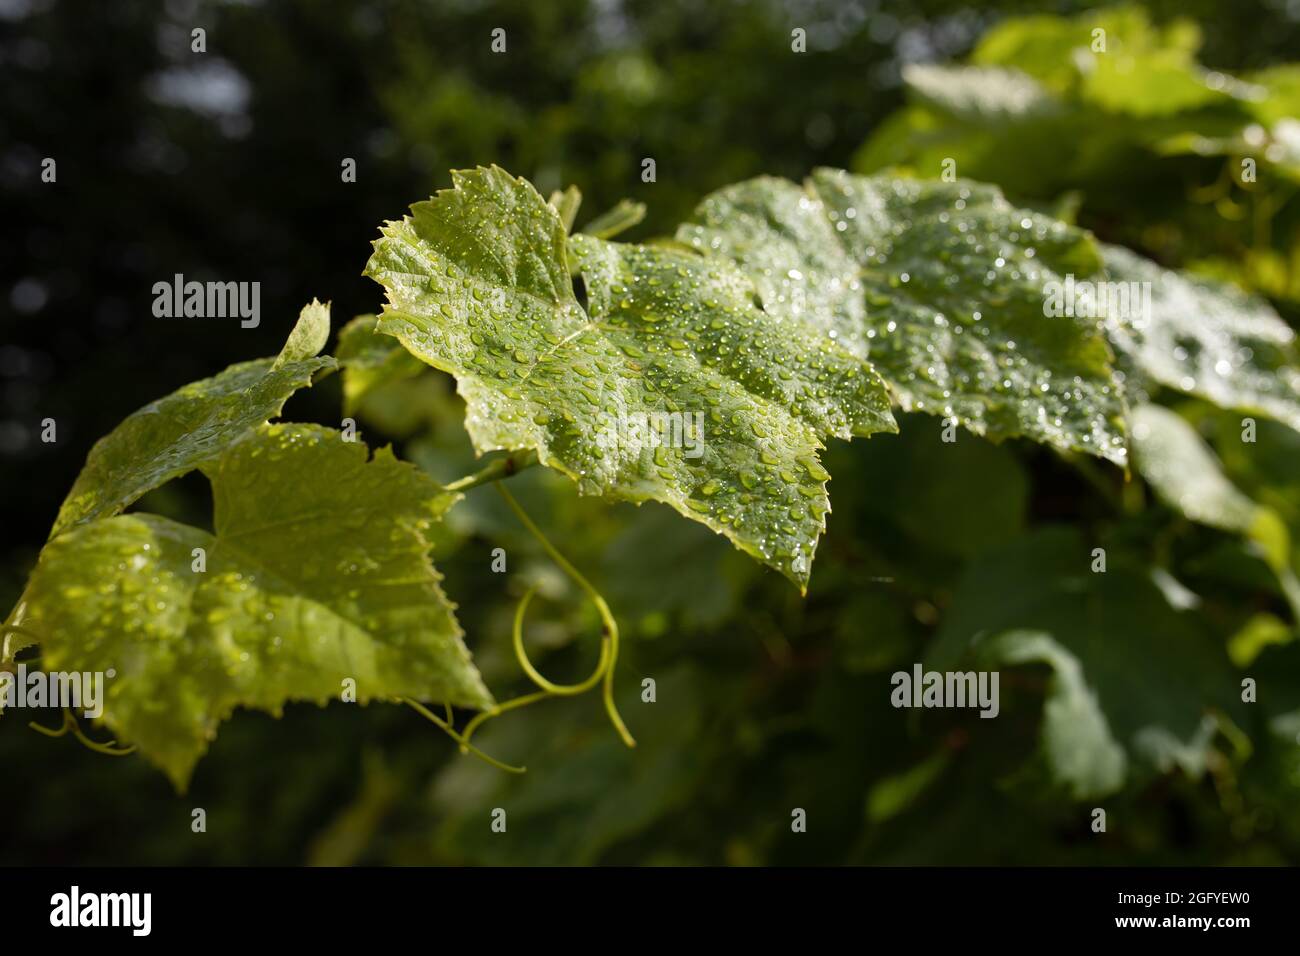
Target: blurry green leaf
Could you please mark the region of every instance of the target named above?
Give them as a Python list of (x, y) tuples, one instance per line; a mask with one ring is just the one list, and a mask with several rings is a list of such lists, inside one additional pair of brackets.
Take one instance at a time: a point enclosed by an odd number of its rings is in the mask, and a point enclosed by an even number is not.
[(581, 231), (586, 234), (603, 239), (609, 239), (640, 223), (645, 218), (646, 206), (642, 203), (622, 200), (614, 207), (601, 214), (586, 224)]
[(376, 328), (378, 320), (375, 316), (357, 316), (345, 326), (340, 333), (336, 356), (343, 370), (344, 413), (349, 416), (358, 410), (362, 401), (380, 387), (419, 375), (427, 367), (390, 336), (380, 334)]
[[(213, 485), (215, 535), (146, 513), (111, 517), (77, 527), (46, 544), (17, 615), (18, 623), (42, 635), (42, 666), (51, 670), (116, 671), (106, 682), (103, 719), (124, 741), (134, 743), (182, 789), (222, 722), (239, 706), (279, 713), (287, 700), (339, 700), (345, 679), (354, 679), (357, 701), (417, 698), (482, 709), (493, 703), (463, 645), (461, 632), (430, 560), (423, 530), (458, 499), (383, 448), (370, 461), (367, 447), (319, 426), (279, 425), (249, 433), (206, 468)], [(197, 547), (205, 552), (206, 570), (194, 571)]]
[(949, 67), (925, 64), (911, 64), (903, 68), (903, 78), (910, 90), (924, 102), (938, 107), (947, 113), (964, 121), (976, 123), (996, 123), (1008, 120), (1019, 120), (1029, 115), (1053, 112), (1057, 107), (1056, 101), (1041, 84), (1022, 71), (1000, 67), (963, 66)]
[(872, 786), (867, 797), (867, 819), (873, 823), (882, 823), (905, 811), (914, 804), (916, 800), (940, 778), (950, 762), (950, 754), (946, 751), (940, 751), (932, 756), (902, 773), (883, 779)]
[(1192, 426), (1175, 412), (1156, 405), (1134, 407), (1131, 413), (1134, 458), (1137, 469), (1166, 503), (1193, 521), (1223, 530), (1247, 535), (1260, 546), (1269, 565), (1275, 568), (1286, 568), (1289, 561), (1289, 537), (1285, 526), (1275, 513), (1258, 505), (1238, 490), (1225, 476), (1213, 452)]
[[(777, 322), (754, 305), (750, 281), (727, 264), (674, 248), (613, 244), (578, 234), (567, 249), (563, 223), (532, 186), (494, 167), (456, 173), (455, 187), (412, 207), (412, 216), (386, 225), (366, 272), (386, 287), (388, 304), (378, 326), (426, 361), (455, 375), (468, 407), (466, 425), (478, 451), (534, 448), (541, 461), (577, 481), (581, 491), (634, 501), (658, 500), (730, 538), (736, 545), (804, 586), (829, 504), (818, 454), (824, 439), (895, 430), (884, 385), (866, 364), (810, 330)], [(570, 257), (585, 283), (587, 307), (578, 304), (570, 279)], [(660, 422), (678, 430), (663, 443)]]
[(1108, 309), (1105, 319), (1108, 334), (1118, 354), (1132, 363), (1138, 373), (1137, 385), (1147, 376), (1159, 384), (1202, 397), (1223, 408), (1259, 412), (1300, 430), (1300, 360), (1294, 332), (1267, 303), (1225, 284), (1172, 272), (1119, 246), (1104, 247), (1107, 274), (1113, 283), (1127, 283), (1128, 308)]
[(765, 311), (788, 324), (802, 323), (866, 357), (885, 378), (905, 410), (919, 410), (956, 419), (976, 433), (996, 438), (1024, 435), (1061, 449), (1084, 451), (1121, 463), (1125, 460), (1121, 397), (1112, 379), (1109, 350), (1094, 320), (1044, 316), (1044, 286), (1066, 274), (1093, 275), (1101, 266), (1097, 248), (1085, 232), (1008, 204), (996, 188), (970, 183), (860, 177), (821, 169), (804, 186), (765, 177), (729, 187), (710, 195), (677, 235), (697, 248), (731, 258), (753, 279)]
[(279, 357), (233, 365), (215, 377), (191, 383), (135, 412), (92, 447), (84, 467), (60, 509), (50, 537), (64, 533), (78, 524), (116, 514), (151, 490), (210, 461), (257, 426), (278, 415), (288, 397), (311, 382), (318, 371), (337, 367), (333, 358), (307, 355), (309, 349), (323, 347), (322, 325), (328, 330), (328, 308), (315, 302), (305, 308)]
[[(1056, 702), (1045, 711), (1044, 744), (1057, 778), (1079, 794), (1115, 781), (1119, 764), (1101, 728), (1127, 753), (1126, 783), (1138, 768), (1159, 772), (1172, 761), (1188, 767), (1191, 756), (1212, 746), (1203, 718), (1211, 709), (1241, 717), (1238, 682), (1219, 637), (1200, 619), (1172, 609), (1143, 568), (1130, 566), (1112, 554), (1106, 573), (1091, 572), (1092, 550), (1073, 529), (1047, 528), (1017, 540), (969, 565), (925, 662), (927, 670), (957, 670), (965, 659), (978, 660), (987, 637), (1013, 631), (1036, 632), (1044, 636), (1007, 650), (1028, 659), (1049, 660), (1059, 682), (1048, 694)], [(1071, 734), (1085, 728), (1086, 749), (1072, 756)], [(1077, 728), (1067, 728), (1067, 713), (1084, 722)], [(1096, 713), (1083, 688), (1096, 697)]]
[(1085, 75), (1082, 89), (1085, 98), (1111, 113), (1131, 115), (1143, 119), (1167, 116), (1220, 103), (1232, 93), (1239, 82), (1219, 74), (1210, 74), (1200, 68), (1182, 51), (1162, 50), (1135, 56), (1122, 52), (1095, 57), (1094, 65)]
[(1271, 614), (1261, 613), (1251, 616), (1241, 628), (1230, 637), (1228, 644), (1229, 655), (1236, 666), (1243, 668), (1250, 666), (1266, 647), (1286, 644), (1294, 640), (1295, 635), (1285, 623)]
[(1251, 103), (1251, 113), (1267, 126), (1283, 121), (1295, 121), (1300, 115), (1300, 64), (1291, 63), (1273, 66), (1246, 76), (1246, 80), (1263, 91), (1263, 96)]
[(979, 646), (980, 659), (989, 663), (1010, 665), (1044, 663), (1052, 669), (1044, 703), (1041, 734), (1043, 753), (1054, 778), (1064, 785), (1073, 799), (1085, 799), (1108, 795), (1123, 787), (1127, 763), (1125, 752), (1114, 738), (1095, 692), (1089, 687), (1079, 660), (1048, 633), (1012, 630)]
[(1166, 56), (1187, 64), (1200, 45), (1199, 29), (1189, 21), (1175, 20), (1162, 29), (1153, 25), (1147, 12), (1139, 6), (1121, 6), (1085, 12), (1073, 17), (1043, 15), (1009, 18), (996, 25), (981, 38), (970, 58), (976, 65), (1010, 67), (1023, 70), (1059, 92), (1075, 91), (1081, 78), (1091, 76), (1109, 60), (1122, 58), (1120, 72), (1126, 64), (1152, 57)]
[(1138, 470), (1164, 502), (1193, 521), (1226, 531), (1243, 534), (1259, 548), (1262, 558), (1276, 574), (1284, 593), (1296, 611), (1300, 615), (1300, 584), (1290, 566), (1290, 537), (1285, 523), (1276, 512), (1253, 501), (1236, 488), (1224, 474), (1212, 450), (1191, 425), (1176, 413), (1157, 405), (1142, 405), (1131, 410), (1131, 423), (1135, 463)]

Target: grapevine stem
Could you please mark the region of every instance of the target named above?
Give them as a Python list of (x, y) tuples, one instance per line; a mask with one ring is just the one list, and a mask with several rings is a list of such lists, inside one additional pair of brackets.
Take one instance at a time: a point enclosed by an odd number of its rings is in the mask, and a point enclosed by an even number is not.
[(454, 481), (443, 487), (449, 491), (461, 491), (506, 478), (537, 463), (537, 453), (532, 450), (514, 451), (503, 457), (494, 459), (477, 472)]
[(455, 731), (451, 724), (441, 718), (417, 701), (407, 698), (401, 698), (401, 700), (424, 717), (439, 727), (460, 745), (462, 752), (472, 753), (492, 766), (511, 773), (521, 774), (526, 772), (526, 768), (508, 765), (491, 757), (471, 745), (465, 737)]
[(65, 709), (63, 723), (57, 730), (53, 730), (33, 721), (29, 723), (29, 727), (46, 736), (54, 738), (61, 737), (71, 732), (75, 738), (87, 748), (98, 753), (111, 756), (127, 756), (136, 750), (135, 744), (125, 748), (116, 747), (116, 740), (112, 740), (105, 743), (99, 743), (88, 738), (80, 728), (76, 719), (70, 710)]

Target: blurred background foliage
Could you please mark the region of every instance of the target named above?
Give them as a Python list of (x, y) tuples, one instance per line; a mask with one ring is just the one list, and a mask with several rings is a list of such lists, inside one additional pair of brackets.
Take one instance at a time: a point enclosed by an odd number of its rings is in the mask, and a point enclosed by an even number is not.
[[(1024, 203), (1054, 209), (1168, 264), (1215, 273), (1267, 295), (1294, 325), (1300, 301), (1296, 177), (1295, 99), (1300, 95), (1300, 2), (1179, 0), (1084, 16), (1082, 3), (690, 0), (123, 2), (0, 0), (0, 192), (6, 217), (0, 349), (0, 489), (5, 509), (0, 594), (11, 605), (92, 442), (138, 406), (233, 361), (275, 352), (305, 300), (332, 299), (336, 325), (379, 306), (379, 288), (359, 275), (378, 225), (449, 181), (448, 169), (495, 162), (549, 190), (575, 182), (586, 196), (580, 222), (627, 196), (649, 206), (634, 239), (669, 231), (708, 190), (761, 172), (799, 177), (817, 164), (937, 175), (945, 157)], [(511, 481), (525, 507), (604, 592), (627, 632), (617, 683), (638, 749), (623, 749), (593, 697), (549, 702), (487, 723), (475, 742), (530, 772), (513, 778), (467, 757), (409, 709), (292, 706), (281, 720), (241, 713), (225, 727), (183, 799), (141, 759), (110, 759), (0, 720), (1, 863), (1300, 863), (1300, 651), (1293, 609), (1250, 538), (1193, 524), (1133, 478), (1025, 443), (937, 442), (937, 422), (920, 418), (892, 437), (834, 445), (827, 454), (834, 508), (806, 600), (709, 533), (652, 503), (639, 509), (578, 498), (567, 481), (536, 469)], [(554, 680), (578, 679), (595, 661), (599, 621), (488, 488), (453, 512), (434, 549), (483, 673), (501, 700), (525, 688), (508, 643), (514, 603), (530, 583), (541, 591), (527, 630), (534, 657)], [(474, 469), (450, 380), (431, 370), (368, 395), (356, 411), (371, 444), (387, 441), (444, 481)], [(1239, 418), (1184, 399), (1177, 408), (1218, 453), (1226, 478), (1300, 534), (1300, 434), (1262, 420), (1256, 445), (1239, 441)], [(891, 708), (889, 673), (944, 657), (976, 633), (1013, 628), (1025, 639), (988, 648), (1004, 666), (1002, 717)], [(262, 282), (262, 326), (152, 318), (152, 284), (174, 275)], [(1063, 774), (1060, 747), (1108, 746), (1090, 727), (1097, 699), (1128, 754), (1107, 786)], [(1071, 36), (1100, 16), (1128, 67), (1122, 77), (1087, 75), (1070, 56)], [(193, 475), (156, 491), (140, 507), (205, 524), (211, 498)], [(291, 400), (285, 417), (338, 423), (341, 394), (338, 376)], [(1253, 190), (1225, 173), (1246, 153), (1277, 172)], [(1260, 681), (1260, 704), (1239, 703), (1240, 676)], [(1108, 574), (1085, 573), (1093, 546), (1108, 549)], [(509, 574), (489, 572), (493, 547), (508, 550)], [(1108, 833), (1090, 832), (1090, 809), (1108, 809)], [(492, 808), (508, 809), (508, 834), (489, 831)], [(57, 184), (39, 182), (44, 156), (58, 160)], [(191, 808), (207, 809), (207, 834), (190, 832)], [(808, 833), (791, 834), (792, 808), (808, 810)], [(39, 442), (44, 417), (57, 419), (58, 443)], [(207, 30), (207, 54), (190, 53), (192, 28)], [(808, 53), (791, 53), (792, 28), (807, 29)], [(641, 182), (641, 158), (656, 158), (658, 182)], [(489, 51), (493, 28), (507, 30), (507, 54)], [(1086, 685), (1050, 639), (1072, 646)], [(340, 182), (343, 158), (357, 159), (357, 182)], [(641, 702), (644, 677), (656, 679), (657, 702)]]

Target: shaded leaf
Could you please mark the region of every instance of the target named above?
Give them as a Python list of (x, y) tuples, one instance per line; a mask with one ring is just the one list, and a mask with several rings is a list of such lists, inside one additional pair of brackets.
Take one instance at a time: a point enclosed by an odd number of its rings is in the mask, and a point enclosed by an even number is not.
[(1293, 606), (1300, 614), (1300, 584), (1290, 566), (1290, 537), (1286, 524), (1276, 512), (1251, 500), (1227, 478), (1212, 450), (1191, 425), (1175, 412), (1156, 405), (1141, 405), (1131, 411), (1134, 458), (1138, 470), (1163, 501), (1193, 521), (1226, 531), (1243, 534), (1257, 546), (1265, 562), (1273, 569)]
[(1014, 665), (1032, 663), (1047, 664), (1052, 671), (1044, 702), (1041, 734), (1043, 754), (1054, 776), (1075, 800), (1110, 794), (1121, 788), (1125, 778), (1127, 759), (1124, 751), (1114, 738), (1095, 692), (1088, 685), (1079, 660), (1049, 634), (1039, 632), (1013, 631), (998, 636), (980, 647), (981, 659), (993, 664)]
[[(1061, 685), (1048, 692), (1058, 702), (1043, 714), (1054, 726), (1044, 725), (1044, 750), (1056, 780), (1082, 794), (1115, 779), (1117, 765), (1103, 728), (1126, 753), (1125, 784), (1138, 772), (1162, 772), (1175, 765), (1195, 770), (1212, 744), (1206, 714), (1218, 711), (1237, 721), (1243, 719), (1237, 678), (1229, 663), (1221, 636), (1213, 633), (1198, 618), (1172, 609), (1148, 574), (1113, 555), (1105, 574), (1090, 571), (1090, 546), (1072, 529), (1048, 528), (1012, 542), (967, 567), (939, 634), (926, 656), (926, 669), (956, 670), (964, 659), (979, 659), (984, 643), (1010, 631), (1036, 632), (1051, 640), (1050, 646), (1039, 639), (1001, 650), (1020, 658), (1049, 659), (1058, 678), (1069, 668), (1065, 653), (1078, 663), (1079, 673), (1069, 673), (1070, 696)], [(1070, 750), (1086, 742), (1070, 740), (1061, 724), (1067, 711), (1081, 712), (1080, 686), (1094, 693), (1104, 721), (1092, 717), (1069, 733), (1088, 731), (1084, 761)]]
[(344, 414), (350, 415), (357, 411), (362, 401), (379, 387), (414, 377), (427, 367), (390, 336), (381, 334), (377, 330), (378, 317), (366, 315), (356, 317), (341, 330), (335, 355), (343, 370)]

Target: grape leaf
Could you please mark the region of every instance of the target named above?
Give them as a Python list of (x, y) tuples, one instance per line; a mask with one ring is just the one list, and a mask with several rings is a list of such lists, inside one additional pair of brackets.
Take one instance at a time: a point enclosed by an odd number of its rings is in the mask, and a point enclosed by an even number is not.
[(1131, 412), (1134, 459), (1138, 470), (1162, 500), (1191, 520), (1226, 531), (1242, 534), (1257, 546), (1263, 559), (1277, 576), (1285, 595), (1300, 615), (1300, 584), (1290, 566), (1290, 534), (1284, 521), (1274, 510), (1255, 502), (1236, 487), (1223, 472), (1212, 450), (1191, 425), (1176, 413), (1160, 406), (1147, 404), (1135, 407)]
[(1015, 540), (968, 566), (937, 637), (926, 654), (927, 670), (956, 670), (968, 658), (979, 660), (988, 641), (995, 660), (1047, 659), (1049, 648), (1036, 638), (1035, 649), (996, 647), (1001, 635), (1015, 631), (1036, 632), (1051, 639), (1050, 655), (1057, 682), (1063, 679), (1064, 652), (1077, 662), (1079, 672), (1068, 677), (1076, 695), (1084, 684), (1095, 697), (1104, 720), (1090, 718), (1070, 730), (1075, 742), (1066, 747), (1058, 711), (1062, 687), (1049, 688), (1042, 750), (1055, 779), (1076, 794), (1097, 794), (1113, 788), (1120, 767), (1110, 743), (1111, 738), (1125, 751), (1123, 780), (1180, 766), (1194, 773), (1203, 768), (1213, 723), (1206, 715), (1217, 708), (1238, 723), (1245, 720), (1237, 680), (1219, 634), (1200, 618), (1174, 610), (1144, 568), (1132, 566), (1114, 554), (1106, 573), (1092, 573), (1090, 548), (1072, 528), (1049, 527)]
[(1108, 335), (1118, 354), (1138, 373), (1137, 386), (1146, 377), (1158, 384), (1202, 397), (1223, 408), (1259, 412), (1300, 431), (1300, 360), (1295, 333), (1267, 303), (1221, 282), (1181, 275), (1117, 246), (1105, 246), (1104, 253), (1107, 273), (1112, 281), (1149, 284), (1150, 308), (1121, 310), (1105, 317)]
[(377, 330), (377, 316), (357, 316), (341, 330), (335, 356), (343, 369), (344, 413), (350, 415), (357, 411), (363, 399), (378, 387), (413, 377), (427, 367), (390, 336), (380, 334)]
[(609, 239), (637, 225), (644, 219), (646, 212), (645, 204), (623, 199), (616, 206), (597, 216), (583, 226), (581, 232), (603, 239)]
[(318, 355), (324, 347), (329, 337), (330, 325), (329, 305), (314, 300), (301, 310), (299, 318), (273, 364), (273, 369), (278, 369), (289, 363), (306, 361)]
[[(320, 426), (275, 424), (247, 433), (205, 468), (214, 488), (214, 534), (150, 514), (121, 515), (79, 525), (46, 544), (16, 616), (20, 625), (42, 635), (42, 666), (50, 670), (116, 672), (106, 683), (103, 719), (125, 742), (134, 743), (183, 790), (218, 726), (239, 706), (278, 712), (289, 700), (338, 700), (348, 677), (355, 680), (356, 701), (389, 700), (404, 696), (482, 709), (493, 703), (466, 651), (452, 606), (442, 592), (424, 531), (459, 498), (384, 448), (369, 459), (367, 447)], [(203, 549), (206, 568), (196, 572), (197, 548)]]
[(996, 188), (978, 184), (858, 176), (820, 169), (802, 187), (782, 179), (760, 178), (725, 188), (707, 197), (677, 236), (694, 247), (731, 258), (753, 279), (765, 310), (789, 323), (807, 324), (866, 358), (883, 375), (906, 410), (923, 410), (956, 419), (976, 433), (996, 438), (1024, 435), (1065, 450), (1082, 451), (1124, 463), (1123, 400), (1113, 381), (1110, 352), (1095, 320), (1045, 316), (1046, 287), (1066, 275), (1092, 276), (1102, 265), (1095, 245), (1085, 232), (1007, 203)]
[[(567, 239), (563, 221), (530, 184), (495, 167), (454, 173), (454, 187), (412, 207), (411, 216), (385, 226), (366, 271), (386, 288), (388, 301), (378, 326), (426, 362), (454, 374), (468, 407), (466, 425), (478, 451), (536, 448), (540, 461), (575, 479), (581, 492), (635, 501), (659, 500), (711, 528), (804, 587), (829, 505), (819, 454), (826, 436), (846, 437), (896, 430), (884, 384), (860, 358), (803, 324), (784, 323), (757, 305), (754, 287), (734, 266), (681, 247), (614, 244), (586, 234)], [(575, 296), (570, 268), (585, 281), (586, 309)]]
[[(1086, 11), (1074, 17), (1035, 15), (1007, 18), (984, 34), (969, 57), (974, 65), (1019, 68), (1058, 92), (1078, 92), (1099, 69), (1105, 69), (1108, 83), (1112, 72), (1132, 71), (1149, 61), (1166, 62), (1190, 68), (1201, 41), (1199, 30), (1190, 20), (1175, 20), (1160, 28), (1152, 24), (1149, 13), (1137, 6)], [(1140, 86), (1133, 102), (1145, 105), (1150, 91)], [(1121, 61), (1113, 66), (1104, 66), (1111, 58)], [(1141, 70), (1135, 80), (1147, 78)], [(1180, 83), (1173, 92), (1184, 92)]]
[(310, 385), (316, 373), (337, 367), (333, 358), (316, 356), (328, 336), (328, 307), (315, 301), (304, 308), (279, 357), (236, 364), (211, 378), (191, 383), (135, 412), (93, 446), (82, 470), (60, 509), (50, 536), (55, 537), (82, 523), (116, 514), (151, 490), (218, 457), (227, 446), (279, 413), (288, 397), (302, 387)]
[(993, 664), (1012, 665), (1040, 663), (1048, 665), (1053, 672), (1046, 689), (1042, 720), (1041, 743), (1044, 758), (1056, 778), (1074, 799), (1104, 796), (1122, 788), (1126, 772), (1128, 757), (1113, 736), (1095, 692), (1089, 687), (1078, 659), (1047, 633), (1031, 631), (1010, 631), (980, 645), (980, 658)]
[(910, 64), (903, 69), (903, 78), (910, 92), (922, 102), (936, 107), (962, 121), (973, 123), (997, 123), (1007, 121), (1020, 121), (1033, 116), (1060, 112), (1060, 104), (1037, 80), (1020, 70), (993, 66), (941, 66), (929, 64)]

